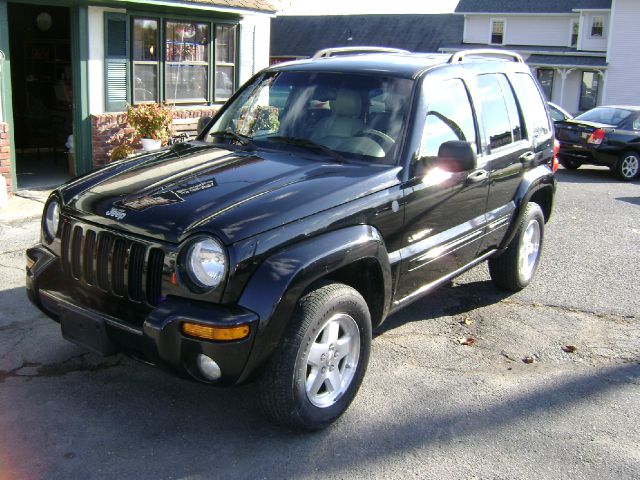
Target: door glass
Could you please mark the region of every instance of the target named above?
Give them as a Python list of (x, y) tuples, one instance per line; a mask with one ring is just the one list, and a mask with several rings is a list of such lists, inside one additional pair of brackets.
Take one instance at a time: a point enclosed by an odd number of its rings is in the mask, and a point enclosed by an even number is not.
[[(514, 111), (513, 104), (508, 107), (500, 83), (499, 75), (493, 74), (478, 75), (478, 84), (485, 122), (489, 139), (489, 144), (492, 149), (499, 148), (508, 145), (514, 141), (514, 132), (519, 140), (521, 133), (519, 116), (512, 127), (510, 116), (516, 116), (517, 106)], [(510, 93), (511, 101), (514, 102), (512, 93), (509, 88), (506, 92)]]

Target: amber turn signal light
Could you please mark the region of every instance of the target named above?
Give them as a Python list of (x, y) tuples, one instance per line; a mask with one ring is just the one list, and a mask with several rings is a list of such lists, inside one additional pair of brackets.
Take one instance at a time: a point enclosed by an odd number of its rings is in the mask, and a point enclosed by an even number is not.
[(194, 337), (208, 340), (223, 341), (231, 341), (244, 339), (249, 335), (250, 331), (249, 325), (242, 325), (230, 327), (216, 327), (193, 323), (186, 322), (182, 324), (182, 332), (187, 335)]

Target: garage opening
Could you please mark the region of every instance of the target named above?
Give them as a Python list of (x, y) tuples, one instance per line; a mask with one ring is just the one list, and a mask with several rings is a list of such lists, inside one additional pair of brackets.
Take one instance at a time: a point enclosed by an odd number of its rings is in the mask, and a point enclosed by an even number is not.
[(72, 146), (73, 119), (72, 114), (72, 80), (70, 14), (70, 8), (40, 5), (9, 3), (8, 8), (12, 93), (17, 183), (18, 189), (38, 189), (56, 186), (71, 178), (73, 169)]

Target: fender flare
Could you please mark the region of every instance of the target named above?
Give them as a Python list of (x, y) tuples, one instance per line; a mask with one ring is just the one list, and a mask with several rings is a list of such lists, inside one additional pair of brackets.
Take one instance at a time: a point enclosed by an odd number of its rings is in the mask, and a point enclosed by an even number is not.
[(326, 233), (292, 245), (266, 259), (252, 276), (240, 297), (238, 305), (259, 314), (259, 320), (255, 343), (244, 371), (238, 381), (239, 383), (247, 379), (251, 373), (265, 361), (278, 346), (299, 299), (312, 283), (345, 266), (363, 259), (372, 259), (377, 262), (384, 282), (384, 316), (390, 307), (392, 286), (391, 271), (387, 250), (381, 235), (374, 227), (367, 225), (357, 225)]
[(551, 190), (551, 204), (548, 206), (550, 215), (553, 209), (553, 202), (557, 181), (551, 170), (546, 166), (541, 165), (527, 172), (526, 172), (515, 194), (514, 201), (516, 206), (514, 214), (508, 230), (500, 246), (501, 250), (507, 248), (517, 233), (518, 226), (523, 217), (526, 206), (537, 191), (546, 190)]

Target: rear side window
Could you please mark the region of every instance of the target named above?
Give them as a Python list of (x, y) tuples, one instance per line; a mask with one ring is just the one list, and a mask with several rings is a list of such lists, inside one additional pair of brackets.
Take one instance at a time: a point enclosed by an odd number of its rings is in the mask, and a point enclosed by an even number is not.
[(476, 145), (476, 134), (474, 117), (467, 90), (462, 80), (458, 79), (454, 79), (445, 81), (438, 85), (437, 91), (429, 91), (431, 99), (428, 104), (428, 110), (421, 142), (420, 157), (437, 157), (440, 145), (448, 141), (466, 141)]
[(512, 89), (505, 75), (499, 74), (484, 74), (478, 76), (478, 87), (480, 91), (480, 98), (483, 109), (485, 123), (489, 139), (489, 144), (491, 149), (499, 148), (522, 139), (522, 129), (520, 117)]
[[(550, 135), (551, 129), (545, 106), (545, 102), (535, 84), (535, 82), (531, 76), (525, 73), (518, 73), (514, 75), (514, 86), (524, 115), (527, 131), (529, 136), (536, 140), (540, 140)], [(558, 112), (562, 118), (559, 120), (564, 120), (564, 116)]]

